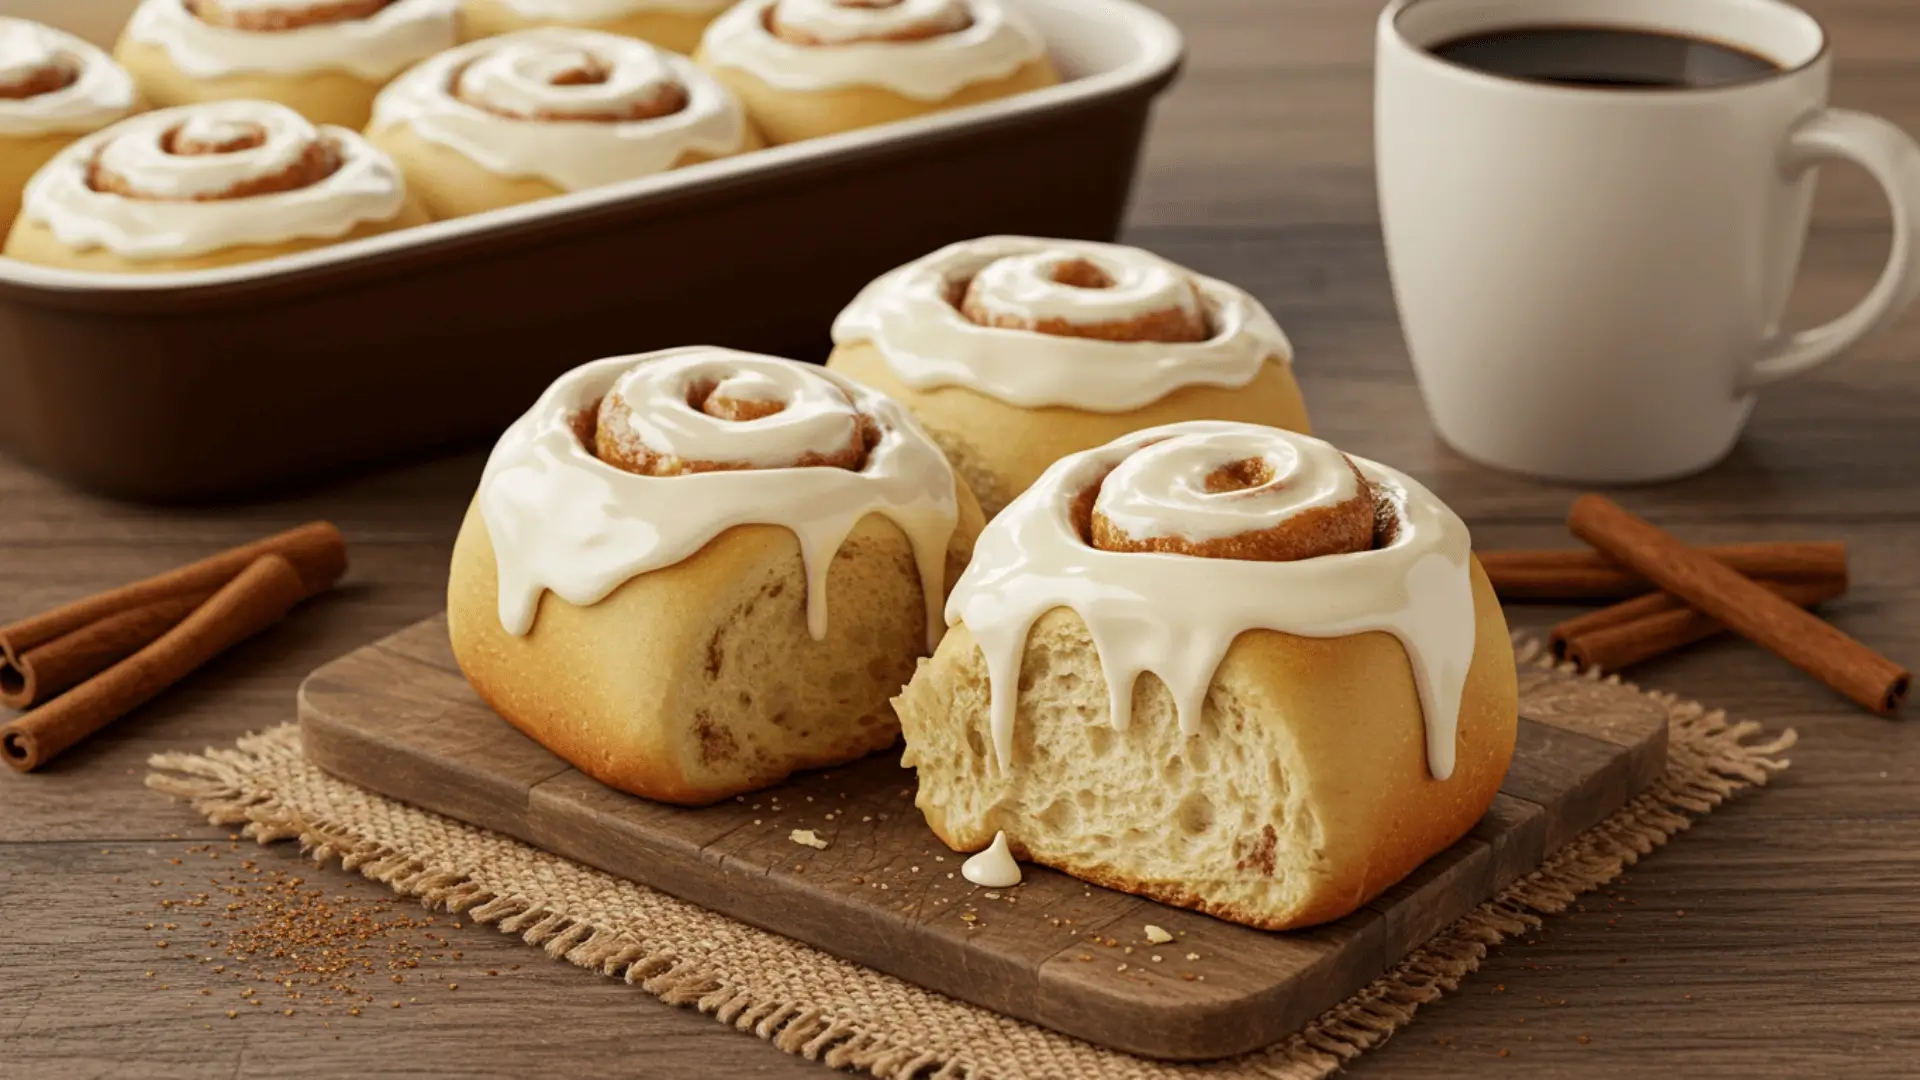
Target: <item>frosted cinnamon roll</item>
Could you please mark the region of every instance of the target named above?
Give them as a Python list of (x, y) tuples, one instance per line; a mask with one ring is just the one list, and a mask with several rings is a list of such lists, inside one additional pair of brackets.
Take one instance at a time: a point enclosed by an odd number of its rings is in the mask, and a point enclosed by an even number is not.
[(699, 804), (773, 784), (793, 771), (843, 762), (893, 743), (899, 729), (888, 702), (942, 633), (941, 603), (972, 548), (982, 520), (969, 491), (905, 411), (883, 397), (814, 366), (709, 346), (597, 361), (564, 375), (497, 443), (454, 549), (448, 619), (455, 656), (477, 691), (506, 719), (588, 774), (625, 791), (675, 803)]
[(404, 178), (392, 160), (351, 130), (315, 126), (287, 107), (238, 100), (145, 113), (79, 140), (58, 154), (27, 186), (22, 213), (7, 238), (5, 255), (42, 265), (109, 272), (155, 272), (196, 269), (254, 261), (425, 223), (429, 218), (407, 194)]
[(29, 178), (59, 151), (84, 134), (96, 131), (137, 111), (141, 103), (130, 76), (103, 51), (70, 34), (26, 20), (0, 17), (0, 230), (10, 226), (19, 210), (21, 194)]
[(1014, 853), (1104, 885), (1266, 929), (1287, 929), (1343, 917), (1465, 834), (1492, 803), (1513, 752), (1517, 719), (1516, 670), (1502, 613), (1460, 519), (1411, 477), (1306, 436), (1257, 425), (1203, 421), (1156, 427), (1059, 461), (986, 528), (946, 607), (949, 634), (895, 702), (919, 781), (918, 804), (936, 833), (957, 850), (979, 850), (1003, 832)]
[(463, 38), (471, 40), (545, 26), (590, 29), (635, 38), (683, 54), (693, 53), (706, 26), (733, 0), (461, 0)]
[(906, 404), (948, 451), (992, 515), (1059, 458), (1146, 427), (1193, 419), (1235, 420), (1308, 431), (1306, 411), (1290, 369), (1292, 346), (1259, 301), (1229, 283), (1202, 276), (1141, 249), (1110, 244), (998, 235), (951, 245), (877, 278), (839, 315), (832, 330), (836, 347), (829, 366)]
[(410, 65), (457, 43), (457, 0), (142, 0), (114, 51), (146, 95), (157, 104), (171, 106), (218, 100), (251, 99), (271, 101), (291, 107), (312, 121), (360, 129), (366, 124), (377, 91)]
[(384, 90), (376, 101), (368, 136), (398, 160), (431, 213), (438, 218), (455, 217), (642, 177), (756, 148), (762, 144), (732, 93), (687, 59), (633, 39), (591, 31), (548, 28), (484, 39), (443, 53), (415, 67)]
[(782, 144), (1002, 98), (1060, 82), (1041, 35), (1024, 17), (998, 0), (744, 0), (712, 21), (695, 56), (735, 90), (770, 143)]

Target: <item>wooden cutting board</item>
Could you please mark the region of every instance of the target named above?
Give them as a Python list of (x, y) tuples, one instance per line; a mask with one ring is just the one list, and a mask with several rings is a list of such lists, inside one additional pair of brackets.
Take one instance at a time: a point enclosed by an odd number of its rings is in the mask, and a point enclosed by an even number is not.
[[(321, 667), (301, 687), (300, 716), (307, 757), (337, 776), (414, 805), (502, 833), (960, 999), (1119, 1050), (1166, 1059), (1204, 1059), (1260, 1048), (1300, 1029), (1654, 781), (1665, 770), (1666, 712), (1641, 694), (1543, 670), (1523, 672), (1517, 756), (1494, 806), (1471, 834), (1365, 908), (1337, 923), (1302, 932), (1264, 933), (1089, 885), (1043, 867), (1027, 866), (1024, 885), (999, 891), (970, 886), (958, 873), (963, 857), (946, 849), (927, 828), (912, 802), (913, 774), (889, 751), (850, 766), (803, 775), (766, 792), (702, 809), (673, 808), (616, 792), (584, 776), (501, 720), (472, 693), (455, 665), (440, 616)], [(795, 829), (811, 829), (828, 844), (821, 851), (789, 839)], [(1171, 943), (1149, 943), (1148, 924), (1175, 935)]]

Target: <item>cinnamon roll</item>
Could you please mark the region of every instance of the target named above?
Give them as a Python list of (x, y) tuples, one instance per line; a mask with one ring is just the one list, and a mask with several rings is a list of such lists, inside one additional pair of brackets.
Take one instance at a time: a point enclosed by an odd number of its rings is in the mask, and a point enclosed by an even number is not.
[(770, 143), (783, 144), (1001, 98), (1060, 82), (1041, 35), (1025, 18), (999, 0), (745, 0), (712, 21), (695, 56), (739, 95)]
[(1153, 428), (1059, 461), (985, 529), (947, 605), (948, 636), (894, 703), (919, 780), (918, 803), (934, 831), (956, 850), (981, 850), (1003, 832), (1014, 853), (1101, 884), (1261, 928), (1287, 929), (1336, 919), (1356, 909), (1467, 832), (1492, 803), (1512, 756), (1517, 726), (1517, 678), (1504, 617), (1460, 519), (1411, 477), (1306, 436), (1256, 425), (1202, 420)]
[(497, 443), (456, 544), (448, 593), (453, 653), (479, 694), (507, 720), (588, 774), (616, 788), (663, 801), (696, 805), (769, 785), (796, 770), (844, 762), (893, 743), (899, 730), (888, 702), (942, 633), (941, 603), (981, 527), (978, 504), (906, 412), (885, 398), (814, 366), (709, 346), (597, 361), (565, 374)]
[(1291, 345), (1269, 313), (1249, 294), (1225, 282), (1207, 278), (1143, 250), (1110, 244), (999, 235), (951, 245), (882, 276), (861, 292), (836, 320), (831, 367), (900, 401), (915, 413), (966, 476), (991, 516), (1056, 460), (1146, 427), (1195, 419), (1234, 420), (1309, 431), (1306, 410), (1291, 371)]
[(398, 165), (352, 130), (314, 126), (289, 108), (265, 102), (233, 100), (145, 113), (83, 138), (61, 151), (27, 186), (21, 214), (6, 239), (6, 256), (60, 268), (114, 272), (157, 272), (198, 269), (260, 260), (425, 223), (429, 218), (409, 196)]
[(27, 20), (0, 17), (0, 231), (10, 226), (19, 210), (22, 192), (30, 177), (57, 153), (78, 138), (133, 114), (142, 105), (130, 76), (103, 51), (72, 35)]
[(694, 51), (705, 28), (733, 0), (461, 0), (463, 38), (471, 40), (545, 26), (556, 26), (596, 30), (635, 38), (685, 55)]
[(368, 135), (400, 163), (430, 212), (439, 218), (455, 217), (641, 177), (759, 147), (761, 142), (732, 93), (687, 59), (633, 39), (594, 31), (545, 28), (481, 40), (443, 53), (415, 67), (380, 93)]
[(114, 51), (146, 95), (158, 105), (174, 106), (218, 100), (255, 99), (282, 103), (317, 123), (362, 129), (379, 89), (413, 63), (455, 45), (457, 37), (457, 0), (141, 0)]

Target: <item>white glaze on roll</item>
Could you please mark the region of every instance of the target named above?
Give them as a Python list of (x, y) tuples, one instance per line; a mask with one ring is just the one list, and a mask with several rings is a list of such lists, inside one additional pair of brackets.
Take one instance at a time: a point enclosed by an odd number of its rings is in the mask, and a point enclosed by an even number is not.
[[(871, 341), (900, 380), (917, 391), (956, 385), (1020, 407), (1062, 406), (1103, 413), (1131, 412), (1187, 386), (1242, 387), (1255, 380), (1265, 363), (1290, 363), (1293, 350), (1281, 329), (1257, 299), (1230, 284), (1188, 272), (1140, 249), (1108, 244), (998, 235), (954, 244), (888, 273), (866, 287), (834, 322), (833, 339), (839, 346)], [(994, 272), (988, 296), (1005, 310), (1096, 324), (1150, 313), (1170, 289), (1167, 275), (1191, 280), (1214, 332), (1207, 341), (1184, 343), (1120, 342), (1048, 334), (974, 324), (956, 308), (957, 291), (977, 276)], [(1070, 260), (1090, 261), (1124, 286), (1116, 297), (1105, 297), (1106, 289), (1078, 289), (1034, 278), (1040, 270)], [(1085, 295), (1076, 315), (1076, 294)]]
[[(818, 640), (828, 628), (826, 577), (838, 548), (863, 517), (877, 513), (894, 522), (911, 542), (928, 608), (928, 646), (938, 641), (947, 548), (958, 521), (957, 483), (944, 457), (898, 404), (821, 368), (719, 348), (698, 346), (591, 362), (564, 375), (499, 439), (479, 487), (478, 502), (498, 558), (500, 620), (509, 633), (522, 636), (531, 629), (542, 593), (549, 590), (575, 606), (592, 605), (638, 574), (676, 564), (732, 526), (763, 523), (788, 528), (798, 540), (807, 575), (809, 631)], [(571, 422), (635, 372), (636, 365), (660, 365), (641, 386), (672, 388), (683, 370), (753, 372), (787, 386), (807, 383), (807, 395), (838, 393), (880, 433), (861, 471), (824, 467), (728, 470), (659, 477), (630, 473), (600, 461), (582, 444)], [(782, 427), (779, 415), (728, 424), (749, 441)], [(710, 430), (685, 435), (684, 451), (712, 452)], [(749, 449), (748, 454), (771, 453), (774, 444), (793, 445), (790, 431)], [(656, 398), (654, 417), (671, 405)]]
[[(395, 163), (356, 133), (343, 128), (315, 126), (290, 109), (263, 101), (222, 101), (145, 113), (73, 143), (30, 180), (24, 194), (23, 215), (47, 225), (63, 245), (76, 249), (103, 248), (130, 259), (189, 257), (243, 245), (341, 237), (362, 223), (393, 219), (404, 206), (404, 181)], [(314, 184), (292, 190), (237, 198), (215, 197), (248, 182), (288, 172), (322, 139), (333, 144), (339, 167)], [(182, 130), (209, 140), (243, 129), (261, 133), (260, 145), (232, 152), (184, 155), (167, 151), (169, 134)], [(95, 189), (91, 183), (95, 163), (127, 184), (138, 198)]]
[(22, 19), (0, 18), (0, 85), (17, 86), (28, 83), (50, 67), (59, 67), (71, 72), (72, 81), (57, 89), (28, 97), (0, 99), (0, 136), (29, 136), (45, 134), (91, 132), (126, 116), (136, 106), (137, 96), (132, 78), (102, 50), (75, 36)]
[[(717, 352), (638, 364), (616, 381), (612, 394), (628, 406), (624, 424), (642, 446), (658, 457), (768, 469), (794, 462), (810, 454), (829, 456), (853, 443), (859, 434), (860, 416), (851, 398), (835, 382), (818, 377), (819, 370), (773, 359), (750, 360), (735, 354)], [(697, 389), (708, 389), (711, 398), (783, 404), (781, 411), (751, 422), (723, 419), (694, 408), (691, 402)]]
[(550, 19), (578, 23), (605, 22), (642, 12), (659, 11), (701, 13), (717, 12), (728, 6), (731, 0), (500, 0), (504, 7), (523, 17), (530, 19)]
[(1005, 832), (998, 830), (989, 848), (973, 855), (964, 861), (962, 871), (964, 878), (972, 884), (989, 888), (1010, 888), (1021, 883), (1022, 875), (1018, 862), (1013, 858)]
[[(1344, 455), (1323, 441), (1312, 439), (1273, 439), (1263, 427), (1249, 430), (1165, 439), (1132, 452), (1101, 484), (1093, 509), (1125, 534), (1136, 539), (1175, 537), (1204, 541), (1228, 538), (1281, 527), (1302, 511), (1334, 509), (1359, 495), (1359, 480)], [(1264, 464), (1269, 478), (1257, 487), (1235, 490), (1226, 497), (1208, 488), (1209, 478), (1236, 463), (1258, 460)]]
[[(1038, 617), (1059, 606), (1074, 610), (1088, 627), (1109, 685), (1111, 724), (1122, 731), (1130, 722), (1134, 682), (1145, 671), (1159, 676), (1173, 697), (1183, 733), (1195, 735), (1213, 676), (1237, 634), (1261, 628), (1310, 637), (1338, 637), (1378, 630), (1394, 635), (1405, 647), (1421, 701), (1430, 773), (1442, 781), (1453, 773), (1459, 707), (1474, 651), (1476, 624), (1470, 573), (1470, 538), (1465, 524), (1425, 488), (1396, 470), (1358, 458), (1350, 459), (1398, 514), (1393, 541), (1373, 550), (1282, 563), (1098, 550), (1082, 539), (1069, 515), (1074, 499), (1090, 488), (1116, 484), (1110, 472), (1155, 443), (1161, 459), (1134, 474), (1134, 483), (1172, 483), (1258, 445), (1295, 447), (1303, 481), (1297, 488), (1299, 510), (1323, 501), (1341, 455), (1318, 439), (1254, 425), (1201, 420), (1149, 429), (1059, 461), (987, 526), (947, 605), (948, 624), (965, 623), (982, 651), (990, 679), (994, 759), (1003, 766), (1011, 757), (1021, 663), (1030, 629)], [(1163, 504), (1176, 516), (1195, 499), (1236, 507), (1244, 492), (1164, 494), (1140, 490), (1110, 494), (1124, 506)], [(1282, 511), (1294, 484), (1258, 492), (1243, 520), (1256, 529)], [(1200, 530), (1227, 527), (1217, 516)], [(1163, 526), (1186, 533), (1180, 519)]]
[[(749, 133), (742, 109), (727, 90), (689, 60), (634, 39), (589, 30), (540, 28), (481, 40), (441, 54), (412, 69), (381, 92), (375, 102), (372, 130), (407, 124), (418, 136), (453, 150), (502, 177), (538, 177), (564, 190), (576, 191), (665, 171), (691, 152), (717, 158), (742, 151)], [(686, 91), (687, 105), (674, 113), (650, 119), (615, 121), (523, 119), (499, 112), (588, 114), (603, 111), (615, 114), (651, 98), (669, 81)], [(554, 85), (550, 79), (590, 57), (610, 72), (605, 83)], [(462, 93), (499, 111), (480, 108), (454, 95), (456, 80)]]
[[(143, 0), (125, 31), (131, 40), (162, 47), (179, 70), (204, 79), (245, 73), (300, 74), (340, 70), (373, 82), (384, 82), (418, 60), (453, 46), (457, 39), (457, 0), (394, 0), (370, 17), (318, 23), (285, 30), (253, 31), (210, 24), (189, 11), (182, 0)], [(223, 0), (223, 7), (298, 12), (324, 7), (324, 0)]]
[[(951, 0), (934, 6), (944, 9), (962, 8), (971, 21), (964, 29), (912, 41), (846, 40), (862, 22), (870, 35), (883, 35), (898, 17), (897, 8), (839, 5), (830, 0), (746, 0), (722, 14), (707, 29), (701, 48), (706, 60), (716, 65), (740, 69), (771, 85), (800, 92), (875, 85), (918, 101), (941, 102), (970, 85), (1004, 78), (1045, 54), (1045, 41), (1024, 17), (1006, 8), (999, 0)], [(821, 44), (797, 44), (774, 36), (768, 29), (769, 10), (778, 4), (778, 16), (786, 25), (826, 30)]]

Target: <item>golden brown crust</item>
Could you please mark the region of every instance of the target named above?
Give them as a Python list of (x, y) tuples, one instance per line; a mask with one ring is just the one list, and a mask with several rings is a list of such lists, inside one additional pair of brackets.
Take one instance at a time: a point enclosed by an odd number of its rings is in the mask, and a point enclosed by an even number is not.
[(770, 145), (781, 145), (990, 101), (1057, 84), (1061, 80), (1050, 59), (1041, 56), (1003, 78), (973, 84), (938, 102), (919, 101), (880, 87), (864, 86), (821, 91), (801, 91), (776, 87), (741, 69), (714, 64), (696, 51), (695, 60), (736, 93)]
[(1034, 482), (1045, 468), (1065, 455), (1099, 447), (1126, 434), (1163, 424), (1204, 419), (1256, 423), (1311, 434), (1305, 404), (1289, 365), (1277, 357), (1266, 363), (1252, 382), (1238, 388), (1199, 386), (1184, 387), (1144, 407), (1125, 413), (1100, 413), (1064, 407), (1027, 408), (1003, 402), (968, 388), (952, 386), (917, 391), (901, 381), (870, 341), (837, 347), (826, 366), (901, 402), (912, 411), (978, 493), (990, 517)]
[(250, 73), (204, 78), (180, 70), (164, 47), (123, 36), (115, 47), (114, 56), (132, 75), (145, 98), (159, 108), (213, 101), (247, 99), (273, 101), (295, 110), (312, 122), (361, 129), (371, 116), (373, 100), (384, 84), (338, 70), (296, 74)]

